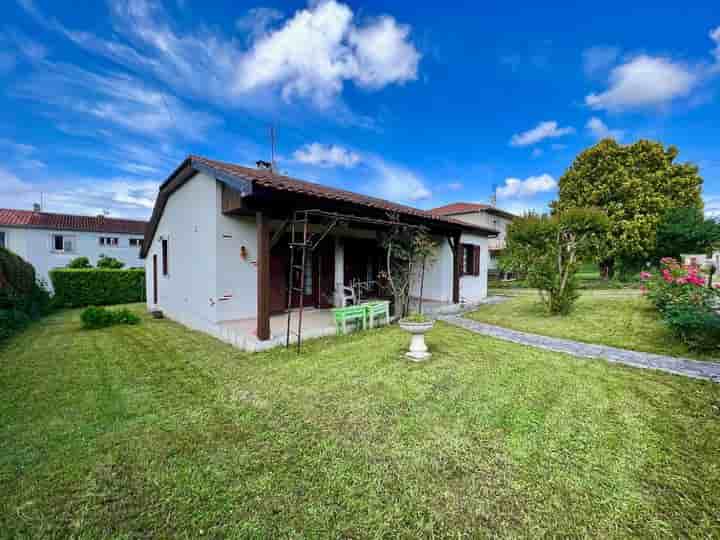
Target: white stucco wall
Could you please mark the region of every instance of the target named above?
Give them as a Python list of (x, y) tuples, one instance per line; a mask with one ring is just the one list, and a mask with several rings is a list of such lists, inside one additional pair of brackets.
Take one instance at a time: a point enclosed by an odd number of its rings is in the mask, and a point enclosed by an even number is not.
[[(139, 247), (131, 247), (129, 243), (131, 238), (142, 239), (142, 235), (132, 235), (113, 233), (104, 233), (31, 229), (0, 227), (0, 231), (5, 232), (6, 247), (30, 263), (35, 267), (37, 277), (47, 283), (51, 287), (48, 272), (53, 269), (67, 266), (69, 262), (78, 257), (87, 257), (92, 265), (96, 265), (101, 254), (118, 259), (128, 267), (144, 267), (144, 262), (139, 255), (140, 251)], [(54, 235), (62, 235), (66, 237), (72, 237), (74, 241), (74, 252), (54, 252), (52, 239)], [(117, 247), (100, 246), (99, 237), (112, 237), (120, 239)]]
[[(217, 210), (217, 233), (216, 237), (217, 253), (217, 289), (215, 295), (218, 300), (216, 312), (217, 321), (253, 318), (257, 317), (257, 236), (256, 219), (249, 217), (227, 217)], [(240, 254), (243, 246), (246, 250), (247, 257), (243, 259)], [(218, 197), (218, 208), (221, 208), (221, 202)], [(221, 197), (221, 188), (216, 194)]]
[(465, 275), (460, 277), (460, 296), (461, 302), (472, 302), (480, 300), (487, 296), (487, 284), (489, 259), (488, 238), (483, 236), (464, 233), (461, 237), (461, 243), (480, 246), (480, 270), (478, 276)]
[[(219, 196), (219, 188), (215, 179), (203, 174), (197, 174), (169, 197), (151, 246), (146, 257), (147, 299), (149, 308), (158, 307), (170, 318), (196, 329), (213, 332), (218, 318), (216, 306), (218, 291), (217, 267)], [(153, 255), (157, 255), (158, 293), (157, 307), (153, 305)], [(162, 238), (168, 238), (168, 276), (162, 274)]]

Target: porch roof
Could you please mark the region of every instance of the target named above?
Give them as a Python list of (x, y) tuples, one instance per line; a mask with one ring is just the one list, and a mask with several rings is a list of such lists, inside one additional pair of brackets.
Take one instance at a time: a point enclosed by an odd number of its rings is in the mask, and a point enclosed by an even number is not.
[(190, 155), (183, 162), (167, 179), (160, 187), (159, 193), (140, 256), (145, 257), (151, 244), (162, 213), (170, 195), (198, 172), (207, 173), (244, 197), (252, 198), (257, 193), (272, 197), (273, 193), (304, 197), (328, 203), (363, 208), (377, 212), (391, 212), (435, 228), (441, 227), (460, 231), (464, 230), (487, 236), (496, 236), (499, 232), (490, 228), (474, 225), (451, 217), (439, 215), (432, 212), (353, 192), (277, 174), (268, 169), (256, 169), (210, 159), (200, 156)]

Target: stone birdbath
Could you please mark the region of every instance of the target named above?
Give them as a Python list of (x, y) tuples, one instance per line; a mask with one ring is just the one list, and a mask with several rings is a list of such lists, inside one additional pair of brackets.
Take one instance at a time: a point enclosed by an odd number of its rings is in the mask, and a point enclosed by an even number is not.
[(425, 342), (425, 334), (434, 327), (434, 320), (428, 318), (422, 315), (413, 315), (399, 321), (399, 327), (411, 334), (409, 350), (405, 355), (409, 360), (416, 362), (421, 362), (429, 359), (431, 355)]

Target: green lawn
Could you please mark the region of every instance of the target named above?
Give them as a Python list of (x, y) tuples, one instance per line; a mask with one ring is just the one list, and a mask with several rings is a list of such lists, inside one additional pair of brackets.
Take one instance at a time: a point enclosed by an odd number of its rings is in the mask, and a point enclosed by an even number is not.
[(690, 351), (669, 331), (652, 305), (644, 298), (636, 294), (628, 294), (618, 291), (591, 291), (583, 293), (572, 312), (567, 316), (548, 316), (540, 302), (537, 291), (514, 296), (504, 303), (483, 306), (467, 316), (472, 319), (521, 331), (646, 352), (711, 360), (713, 355), (699, 355)]
[(78, 311), (68, 311), (34, 325), (0, 352), (0, 536), (10, 538), (394, 538), (449, 537), (707, 537), (720, 535), (720, 385), (540, 351), (478, 336), (440, 323), (428, 336), (435, 357), (427, 364), (409, 364), (401, 358), (409, 336), (394, 327), (308, 343), (302, 356), (281, 349), (251, 356), (169, 321), (145, 319), (140, 326), (81, 331)]

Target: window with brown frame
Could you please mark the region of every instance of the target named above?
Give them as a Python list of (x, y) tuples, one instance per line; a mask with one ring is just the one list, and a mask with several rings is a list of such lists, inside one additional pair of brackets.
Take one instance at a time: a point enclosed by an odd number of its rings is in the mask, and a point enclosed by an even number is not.
[(462, 256), (461, 275), (480, 276), (480, 246), (469, 244), (461, 244)]
[(162, 271), (164, 276), (168, 276), (169, 272), (168, 251), (168, 239), (162, 239)]

